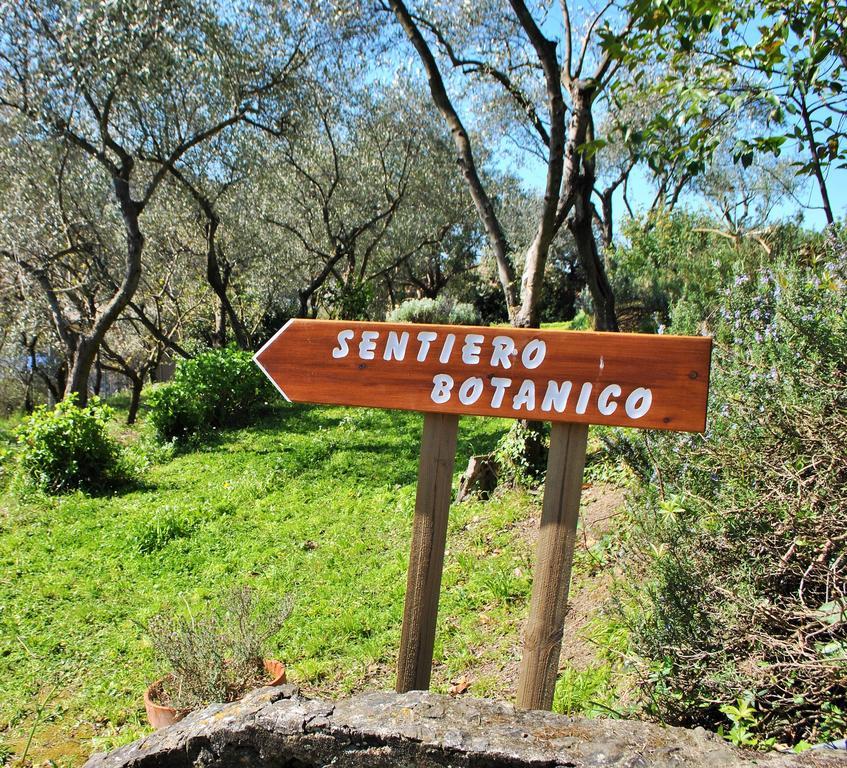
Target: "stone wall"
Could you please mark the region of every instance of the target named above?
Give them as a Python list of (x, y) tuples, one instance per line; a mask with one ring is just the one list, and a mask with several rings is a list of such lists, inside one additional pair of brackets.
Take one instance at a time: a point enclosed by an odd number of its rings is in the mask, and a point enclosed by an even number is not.
[(84, 768), (231, 768), (317, 768), (324, 765), (339, 768), (447, 768), (583, 768), (605, 766), (621, 768), (739, 768), (756, 765), (768, 768), (847, 766), (844, 753), (816, 751), (800, 755), (765, 755), (739, 751), (703, 729), (689, 730), (633, 721), (570, 718), (543, 712), (517, 710), (504, 703), (468, 698), (453, 698), (424, 692), (363, 694), (334, 703), (303, 698), (293, 686), (262, 689), (233, 704), (211, 706), (193, 714), (176, 725), (150, 735), (112, 753), (93, 755)]

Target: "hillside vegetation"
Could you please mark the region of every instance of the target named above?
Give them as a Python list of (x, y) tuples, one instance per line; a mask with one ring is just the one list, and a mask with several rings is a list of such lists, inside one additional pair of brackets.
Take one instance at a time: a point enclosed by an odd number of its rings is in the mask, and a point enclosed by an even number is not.
[[(125, 401), (79, 409), (70, 403), (1, 425), (4, 491), (0, 516), (0, 632), (0, 729), (6, 754), (76, 766), (87, 753), (130, 740), (145, 731), (140, 693), (158, 675), (145, 625), (162, 608), (186, 617), (218, 604), (232, 586), (251, 586), (270, 614), (292, 598), (294, 610), (271, 648), (308, 693), (336, 696), (363, 689), (391, 688), (399, 638), (422, 419), (415, 413), (283, 405), (253, 373), (242, 350), (210, 350), (182, 364), (172, 384), (154, 386), (136, 426), (123, 426)], [(705, 725), (737, 744), (754, 748), (795, 747), (842, 738), (847, 728), (847, 538), (844, 534), (847, 430), (847, 245), (839, 231), (813, 238), (790, 228), (766, 260), (756, 246), (713, 248), (707, 255), (687, 238), (689, 222), (678, 216), (616, 250), (612, 277), (676, 331), (714, 335), (709, 424), (704, 435), (593, 427), (571, 604), (554, 707), (569, 714), (646, 717), (673, 724)], [(462, 418), (456, 476), (472, 455), (494, 452), (505, 471), (494, 497), (452, 506), (432, 686), (441, 692), (512, 698), (530, 589), (540, 480), (523, 452), (520, 435), (505, 420)], [(31, 468), (72, 456), (61, 451), (76, 438), (86, 412), (99, 435), (104, 421), (122, 477), (81, 491), (43, 484)], [(662, 266), (691, 272), (687, 280), (671, 281), (650, 266), (661, 252), (674, 254)], [(88, 481), (89, 464), (70, 464)]]

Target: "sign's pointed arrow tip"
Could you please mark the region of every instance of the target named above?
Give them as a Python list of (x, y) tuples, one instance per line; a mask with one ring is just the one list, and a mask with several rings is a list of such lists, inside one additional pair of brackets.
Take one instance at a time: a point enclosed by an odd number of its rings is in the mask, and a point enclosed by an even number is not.
[(254, 354), (253, 361), (262, 371), (286, 401), (290, 403), (290, 399), (272, 375), (268, 371), (262, 363), (260, 359), (264, 351), (272, 345), (289, 327), (294, 322), (294, 318), (291, 318)]

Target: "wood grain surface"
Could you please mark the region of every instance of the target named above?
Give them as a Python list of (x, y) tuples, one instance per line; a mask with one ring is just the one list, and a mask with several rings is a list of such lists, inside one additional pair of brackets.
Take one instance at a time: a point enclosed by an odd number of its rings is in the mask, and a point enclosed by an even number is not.
[(529, 616), (525, 631), (516, 702), (519, 709), (552, 709), (562, 645), (584, 470), (588, 432), (587, 424), (557, 424), (552, 426), (542, 509), (533, 575), (533, 584)]
[(396, 692), (402, 693), (412, 690), (428, 690), (430, 682), (440, 591), (446, 542), (459, 417), (452, 414), (426, 413), (424, 418), (415, 509), (402, 631), (397, 663)]
[(294, 402), (377, 407), (437, 413), (466, 414), (702, 432), (705, 427), (712, 342), (711, 338), (525, 329), (295, 319), (286, 324), (255, 356), (255, 360), (286, 398)]

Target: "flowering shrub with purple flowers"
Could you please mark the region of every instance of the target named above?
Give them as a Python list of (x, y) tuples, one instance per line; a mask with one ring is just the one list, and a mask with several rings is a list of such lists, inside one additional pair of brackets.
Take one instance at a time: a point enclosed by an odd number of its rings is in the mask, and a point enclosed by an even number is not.
[[(633, 668), (638, 671), (644, 707), (665, 722), (727, 729), (734, 741), (759, 747), (843, 738), (847, 727), (847, 232), (834, 229), (774, 258), (769, 268), (740, 271), (728, 281), (720, 302), (706, 313), (681, 301), (672, 311), (671, 332), (709, 332), (715, 339), (708, 431), (703, 435), (608, 432), (605, 441), (625, 457), (643, 480), (631, 498), (632, 528), (625, 544), (638, 575), (638, 590), (621, 603), (632, 632)], [(741, 699), (748, 713), (741, 731), (731, 715)]]

